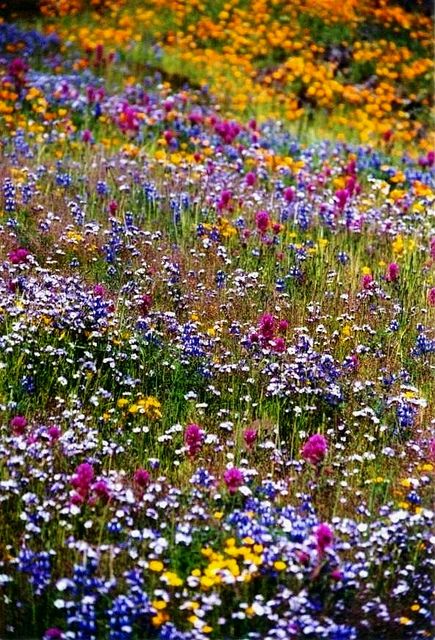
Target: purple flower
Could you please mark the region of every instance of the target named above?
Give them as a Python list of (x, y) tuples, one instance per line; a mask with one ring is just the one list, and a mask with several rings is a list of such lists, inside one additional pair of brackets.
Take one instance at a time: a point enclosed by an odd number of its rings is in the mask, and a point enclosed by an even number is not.
[(10, 422), (10, 424), (12, 428), (15, 435), (23, 435), (24, 432), (27, 425), (27, 421), (25, 417), (23, 416), (18, 416), (20, 415), (13, 417)]
[(78, 494), (81, 498), (86, 498), (89, 491), (90, 485), (94, 477), (94, 470), (91, 464), (87, 463), (82, 463), (76, 468), (75, 473), (71, 480), (71, 484), (76, 490)]
[(388, 265), (387, 270), (386, 277), (387, 281), (392, 282), (396, 281), (397, 280), (399, 276), (400, 268), (398, 264), (394, 262), (393, 262)]
[(148, 471), (144, 469), (140, 468), (136, 470), (136, 471), (133, 478), (137, 485), (142, 488), (146, 487), (149, 482), (150, 478), (150, 475)]
[(248, 172), (246, 175), (245, 179), (246, 183), (248, 186), (252, 186), (255, 184), (256, 180), (256, 176), (254, 172)]
[(310, 464), (317, 465), (321, 463), (324, 459), (328, 451), (328, 444), (326, 439), (323, 435), (319, 434), (315, 434), (310, 437), (304, 445), (301, 451), (301, 454), (304, 460), (308, 461)]
[(227, 470), (224, 474), (224, 480), (226, 484), (228, 490), (230, 494), (234, 494), (238, 489), (244, 482), (244, 478), (242, 472), (236, 468), (232, 468)]
[(243, 436), (246, 446), (250, 449), (256, 440), (257, 438), (257, 431), (252, 428), (248, 428), (243, 431)]
[(48, 628), (44, 633), (43, 640), (59, 640), (63, 638), (63, 633), (61, 629), (55, 627), (53, 628)]
[(327, 523), (322, 523), (318, 525), (315, 531), (316, 540), (317, 548), (319, 555), (323, 555), (324, 551), (332, 544), (334, 538), (333, 533), (331, 529)]
[(273, 338), (275, 329), (275, 320), (273, 315), (266, 313), (261, 316), (259, 322), (259, 330), (261, 335), (264, 339), (269, 340)]
[(27, 261), (27, 257), (30, 255), (30, 251), (24, 248), (17, 248), (9, 253), (8, 256), (9, 260), (14, 264), (21, 264)]
[(260, 232), (260, 233), (264, 234), (266, 232), (270, 225), (270, 219), (269, 214), (265, 211), (259, 211), (256, 215), (256, 220), (255, 218), (257, 228)]
[(187, 425), (184, 435), (184, 441), (185, 445), (188, 449), (190, 457), (194, 457), (200, 450), (204, 439), (204, 433), (198, 425), (194, 423)]

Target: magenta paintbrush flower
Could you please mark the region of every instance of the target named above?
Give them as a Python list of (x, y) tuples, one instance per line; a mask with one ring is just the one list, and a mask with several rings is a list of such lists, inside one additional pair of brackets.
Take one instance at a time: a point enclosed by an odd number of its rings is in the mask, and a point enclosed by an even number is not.
[(324, 459), (328, 451), (328, 443), (325, 437), (321, 434), (315, 434), (309, 438), (302, 448), (301, 453), (302, 457), (311, 464), (316, 465), (320, 464)]
[(230, 494), (234, 494), (238, 489), (244, 482), (244, 478), (242, 472), (237, 468), (233, 467), (233, 468), (227, 470), (224, 474), (224, 480), (228, 490)]
[(198, 425), (194, 423), (187, 425), (184, 436), (184, 441), (185, 445), (188, 449), (189, 454), (192, 458), (199, 452), (202, 446), (204, 438), (204, 433)]

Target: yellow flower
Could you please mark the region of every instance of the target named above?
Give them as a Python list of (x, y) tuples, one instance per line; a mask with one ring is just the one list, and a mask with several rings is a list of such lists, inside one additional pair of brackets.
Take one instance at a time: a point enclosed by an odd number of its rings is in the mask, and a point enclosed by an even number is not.
[(403, 237), (402, 235), (398, 235), (396, 239), (393, 241), (392, 246), (393, 253), (397, 255), (398, 254), (402, 254), (404, 250), (405, 246), (404, 242)]
[(372, 274), (371, 270), (368, 266), (364, 266), (361, 271), (362, 273), (362, 275), (370, 275)]
[(275, 561), (274, 564), (274, 568), (278, 571), (282, 571), (286, 569), (286, 563), (282, 561)]
[(183, 584), (183, 580), (175, 573), (169, 571), (162, 574), (161, 578), (166, 581), (166, 582), (169, 586), (176, 587), (180, 586)]
[(162, 600), (153, 600), (151, 603), (154, 609), (155, 609), (158, 611), (165, 609), (167, 606), (167, 605), (166, 601)]
[(154, 572), (160, 572), (163, 570), (164, 566), (162, 562), (157, 560), (152, 560), (149, 564), (149, 569)]
[(352, 330), (351, 326), (350, 325), (346, 325), (342, 327), (341, 335), (343, 338), (347, 338), (351, 336)]
[(121, 409), (128, 405), (128, 400), (125, 398), (120, 398), (117, 402), (117, 407)]
[(156, 615), (151, 618), (151, 621), (154, 626), (160, 626), (166, 622), (169, 618), (168, 613), (159, 611)]

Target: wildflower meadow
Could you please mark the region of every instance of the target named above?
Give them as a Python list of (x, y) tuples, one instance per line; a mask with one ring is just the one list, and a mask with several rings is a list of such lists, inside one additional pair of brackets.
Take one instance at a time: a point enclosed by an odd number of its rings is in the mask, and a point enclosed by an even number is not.
[(435, 293), (433, 74), (433, 22), (431, 2), (390, 0), (33, 0), (1, 3), (0, 41), (0, 640), (415, 640), (433, 637), (433, 533)]

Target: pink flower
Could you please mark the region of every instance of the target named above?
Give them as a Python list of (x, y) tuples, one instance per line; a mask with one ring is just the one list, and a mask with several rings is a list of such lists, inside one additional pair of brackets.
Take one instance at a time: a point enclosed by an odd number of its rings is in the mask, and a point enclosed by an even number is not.
[(326, 438), (321, 434), (315, 434), (310, 437), (304, 445), (301, 451), (301, 454), (304, 460), (308, 461), (310, 464), (317, 465), (321, 463), (324, 459), (328, 451), (328, 444)]
[(286, 349), (286, 345), (285, 341), (282, 337), (278, 337), (273, 340), (273, 350), (278, 353), (283, 353)]
[(258, 230), (263, 234), (266, 232), (270, 225), (270, 219), (269, 214), (265, 211), (259, 211), (256, 215), (256, 225)]
[(63, 637), (63, 633), (61, 629), (55, 627), (53, 628), (48, 628), (44, 633), (43, 640), (61, 640)]
[(289, 203), (293, 201), (295, 196), (295, 192), (293, 188), (292, 187), (288, 187), (284, 189), (283, 194), (285, 200)]
[(107, 294), (107, 291), (104, 285), (100, 284), (96, 284), (93, 289), (93, 291), (94, 295), (98, 296), (103, 297)]
[(71, 484), (76, 490), (79, 495), (84, 499), (88, 494), (90, 485), (94, 477), (94, 470), (91, 464), (87, 463), (83, 463), (76, 467), (75, 473), (71, 480)]
[(48, 429), (48, 434), (52, 442), (54, 442), (58, 440), (61, 434), (61, 429), (57, 426), (53, 426)]
[(245, 179), (246, 183), (248, 186), (252, 186), (254, 185), (256, 181), (256, 177), (255, 173), (251, 172), (248, 172), (246, 175)]
[(112, 200), (111, 200), (108, 205), (108, 208), (110, 215), (115, 215), (118, 209), (118, 204), (116, 201)]
[(257, 438), (257, 431), (252, 428), (248, 428), (243, 431), (243, 436), (246, 446), (250, 449), (256, 440)]
[(336, 197), (339, 209), (343, 209), (350, 195), (348, 189), (340, 189), (335, 192), (335, 197)]
[(224, 476), (224, 480), (230, 494), (234, 494), (243, 483), (244, 481), (243, 474), (238, 468), (232, 468), (225, 471)]
[(388, 265), (386, 277), (387, 281), (392, 282), (396, 281), (398, 279), (399, 275), (400, 268), (398, 264), (394, 262), (393, 262)]
[(284, 333), (288, 330), (289, 324), (287, 320), (283, 319), (281, 321), (280, 319), (278, 326), (278, 330), (280, 333)]
[(187, 425), (184, 435), (184, 441), (185, 445), (188, 449), (189, 454), (192, 458), (199, 452), (202, 446), (204, 438), (204, 433), (198, 425), (194, 423)]
[(435, 461), (435, 438), (434, 438), (430, 441), (429, 446), (429, 456), (431, 460), (431, 461)]
[(17, 248), (9, 253), (8, 256), (12, 264), (21, 264), (27, 261), (28, 256), (30, 255), (30, 251), (24, 248)]
[(93, 137), (92, 132), (88, 129), (87, 129), (82, 132), (82, 141), (86, 143), (93, 142)]
[(365, 289), (366, 290), (371, 288), (374, 282), (374, 281), (373, 277), (369, 274), (367, 274), (362, 277), (361, 282), (363, 289)]
[(147, 486), (150, 480), (150, 475), (148, 471), (142, 468), (138, 468), (134, 474), (134, 480), (139, 487), (143, 488)]
[(25, 431), (25, 429), (27, 425), (27, 421), (25, 417), (23, 416), (18, 416), (20, 415), (13, 417), (10, 422), (10, 424), (12, 428), (15, 435), (23, 435)]
[(274, 335), (275, 325), (275, 320), (273, 315), (266, 313), (261, 316), (259, 322), (259, 331), (262, 337), (268, 340), (272, 339)]
[(331, 546), (334, 538), (333, 533), (331, 529), (327, 523), (322, 523), (316, 528), (315, 532), (317, 548), (319, 555), (323, 555), (324, 551)]
[(107, 481), (101, 480), (92, 485), (92, 490), (96, 493), (97, 497), (101, 499), (102, 501), (106, 502), (109, 500), (110, 496), (110, 492), (106, 482)]
[(143, 315), (147, 315), (149, 312), (151, 308), (153, 303), (153, 299), (151, 295), (149, 294), (144, 294), (141, 299), (141, 311)]
[(435, 287), (432, 287), (428, 292), (428, 297), (427, 295), (428, 302), (430, 306), (435, 306)]

